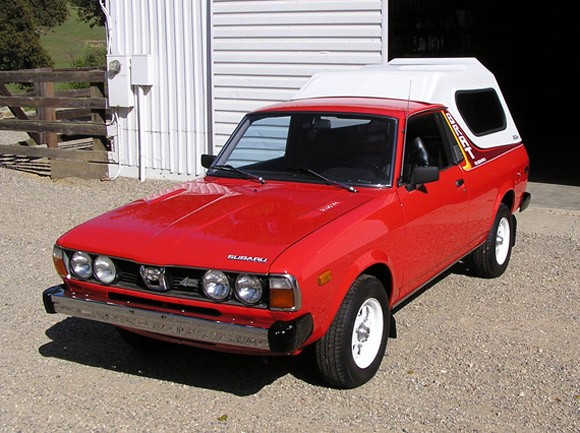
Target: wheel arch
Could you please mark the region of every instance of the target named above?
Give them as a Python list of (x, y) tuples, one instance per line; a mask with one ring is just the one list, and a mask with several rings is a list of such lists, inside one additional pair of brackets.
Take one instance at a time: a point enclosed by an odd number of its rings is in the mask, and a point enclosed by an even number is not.
[(382, 284), (387, 292), (387, 295), (390, 302), (393, 292), (393, 280), (392, 276), (391, 271), (388, 266), (384, 263), (376, 263), (371, 265), (362, 271), (360, 275), (364, 274), (371, 275), (377, 278)]
[(505, 204), (510, 210), (511, 214), (512, 212), (512, 215), (515, 209), (515, 193), (514, 189), (508, 189), (503, 195), (502, 200), (501, 198), (501, 203)]
[(513, 247), (516, 243), (516, 234), (518, 225), (518, 221), (514, 214), (516, 207), (516, 194), (514, 190), (510, 188), (504, 195), (501, 202), (507, 206), (510, 211), (512, 215), (512, 230), (510, 234), (510, 241)]
[[(515, 189), (508, 189), (504, 194), (502, 198), (501, 203), (506, 205), (510, 211), (511, 215), (512, 229), (510, 235), (510, 240), (513, 247), (516, 242), (517, 220), (514, 214), (516, 208)], [(496, 207), (499, 208), (499, 205)]]
[[(375, 250), (362, 255), (358, 259), (351, 263), (343, 274), (332, 301), (324, 311), (325, 318), (317, 323), (325, 325), (321, 328), (316, 330), (319, 338), (326, 333), (339, 310), (350, 289), (357, 279), (363, 275), (369, 275), (378, 279), (385, 289), (390, 306), (396, 285), (394, 282), (396, 277), (393, 275), (389, 260), (384, 252)], [(390, 337), (396, 337), (396, 325), (392, 314), (390, 314)]]
[(392, 271), (394, 265), (385, 251), (379, 250), (372, 250), (359, 256), (358, 259), (353, 261), (345, 275), (342, 295), (343, 299), (349, 289), (358, 277), (364, 274), (371, 275), (377, 278), (382, 284), (387, 292), (387, 296), (390, 304), (393, 296), (396, 285), (395, 280), (396, 278)]
[[(386, 290), (389, 301), (389, 309), (392, 304), (393, 288), (394, 288), (393, 281), (393, 277), (390, 269), (386, 263), (375, 263), (364, 270), (360, 275), (366, 274), (367, 275), (371, 275), (378, 279)], [(395, 318), (391, 311), (390, 317), (389, 338), (397, 338), (396, 323)]]

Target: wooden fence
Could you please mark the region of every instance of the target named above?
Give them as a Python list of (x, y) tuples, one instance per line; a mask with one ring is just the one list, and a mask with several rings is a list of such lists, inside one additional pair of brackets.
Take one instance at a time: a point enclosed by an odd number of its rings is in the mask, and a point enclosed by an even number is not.
[[(110, 144), (107, 138), (107, 125), (106, 71), (102, 69), (32, 69), (34, 70), (0, 71), (0, 107), (8, 107), (13, 117), (0, 120), (0, 130), (17, 131), (26, 132), (31, 138), (23, 142), (4, 145), (0, 145), (0, 154), (20, 155), (35, 158), (50, 158), (51, 177), (56, 178), (68, 177), (101, 178), (106, 175)], [(86, 83), (88, 87), (64, 91), (55, 91), (55, 83)], [(25, 83), (34, 90), (16, 94), (10, 93), (7, 83)], [(66, 144), (72, 140), (79, 142), (80, 137), (81, 145), (72, 146)]]

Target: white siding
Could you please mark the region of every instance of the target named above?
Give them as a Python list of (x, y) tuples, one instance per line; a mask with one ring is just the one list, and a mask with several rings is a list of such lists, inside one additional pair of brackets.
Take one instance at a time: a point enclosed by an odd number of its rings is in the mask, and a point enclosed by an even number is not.
[(362, 65), (380, 63), (387, 60), (386, 49), (386, 0), (256, 0), (213, 0), (211, 21), (212, 47), (213, 146), (215, 152), (219, 151), (241, 118), (246, 112), (274, 102), (290, 99), (313, 73), (358, 67)]
[[(200, 153), (208, 150), (208, 89), (207, 36), (208, 0), (107, 0), (107, 8), (111, 18), (109, 25), (109, 54), (130, 56), (141, 54), (152, 55), (152, 86), (148, 88), (132, 87), (135, 94), (135, 107), (118, 109), (117, 135), (114, 140), (114, 150), (118, 159), (121, 175), (136, 177), (137, 169), (140, 177), (163, 177), (172, 178), (189, 177), (202, 173), (198, 163)], [(116, 168), (112, 167), (111, 174), (115, 174)]]
[(135, 95), (135, 107), (116, 109), (116, 122), (110, 129), (114, 136), (113, 156), (119, 165), (110, 168), (110, 176), (118, 175), (145, 178), (189, 178), (204, 173), (199, 164), (200, 154), (209, 151), (218, 152), (245, 112), (262, 106), (291, 98), (313, 73), (386, 62), (386, 0), (105, 0), (109, 16), (109, 55), (120, 56), (150, 55), (152, 86), (132, 86), (131, 90)]

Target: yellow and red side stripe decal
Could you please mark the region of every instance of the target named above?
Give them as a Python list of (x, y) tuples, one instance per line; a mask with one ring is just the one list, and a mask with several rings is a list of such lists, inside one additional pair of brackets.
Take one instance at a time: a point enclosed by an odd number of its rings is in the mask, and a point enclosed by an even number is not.
[(464, 133), (451, 114), (447, 111), (444, 111), (445, 118), (457, 141), (464, 157), (465, 163), (462, 169), (470, 170), (518, 146), (520, 143), (504, 146), (499, 146), (488, 149), (483, 149), (478, 147), (471, 142)]
[(445, 118), (449, 126), (452, 130), (456, 139), (459, 144), (459, 147), (464, 157), (465, 163), (466, 164), (462, 167), (466, 170), (470, 170), (473, 166), (472, 161), (474, 161), (473, 148), (470, 142), (465, 135), (451, 114), (447, 111), (445, 111)]

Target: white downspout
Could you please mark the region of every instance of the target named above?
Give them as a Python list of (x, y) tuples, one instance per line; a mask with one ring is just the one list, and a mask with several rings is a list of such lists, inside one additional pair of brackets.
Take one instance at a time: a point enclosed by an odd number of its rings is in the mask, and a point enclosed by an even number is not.
[(388, 55), (389, 55), (388, 49), (389, 39), (388, 41), (389, 27), (389, 0), (384, 0), (382, 3), (382, 39), (383, 41), (381, 53), (382, 57), (382, 63), (385, 64), (389, 61)]
[[(120, 174), (121, 170), (121, 164), (116, 143), (119, 136), (119, 127), (118, 112), (117, 108), (113, 108), (112, 113), (112, 119), (110, 123), (107, 123), (107, 128), (114, 126), (116, 131), (112, 134), (108, 133), (109, 135), (113, 135), (111, 152), (110, 152), (117, 161), (117, 170), (116, 174), (112, 176), (109, 174), (107, 180), (116, 180)], [(111, 54), (111, 48), (112, 20), (108, 9), (105, 3), (105, 0), (98, 0), (101, 9), (105, 17), (105, 25), (106, 47), (107, 56)]]
[(147, 147), (146, 138), (143, 129), (146, 124), (144, 117), (147, 112), (145, 109), (145, 103), (146, 99), (144, 93), (144, 86), (136, 85), (134, 87), (134, 91), (137, 97), (137, 105), (136, 103), (137, 115), (138, 142), (139, 160), (139, 180), (143, 183), (146, 179)]
[[(204, 151), (207, 147), (205, 144), (207, 139), (206, 118), (205, 113), (208, 108), (206, 105), (207, 99), (207, 83), (205, 75), (208, 69), (205, 67), (209, 62), (203, 58), (207, 55), (207, 43), (202, 38), (208, 34), (202, 30), (207, 28), (207, 18), (204, 18), (205, 9), (202, 1), (195, 1), (193, 7), (193, 14), (194, 26), (200, 29), (198, 34), (199, 38), (194, 39), (193, 44), (194, 60), (193, 65), (194, 109), (193, 113), (194, 117), (194, 135), (196, 160), (194, 162), (194, 174), (198, 175), (200, 157), (198, 151)], [(192, 171), (188, 166), (188, 173)]]

